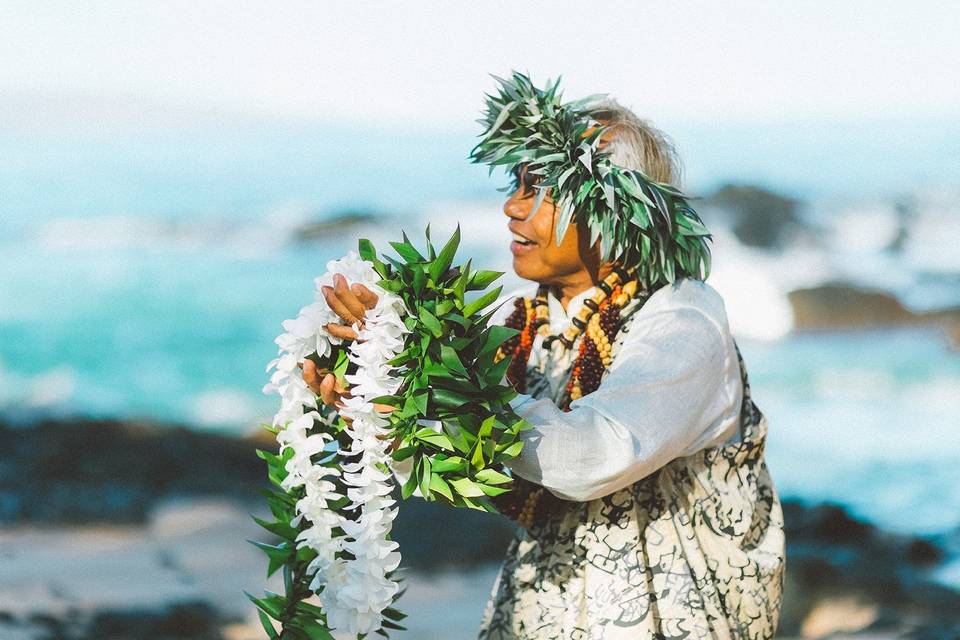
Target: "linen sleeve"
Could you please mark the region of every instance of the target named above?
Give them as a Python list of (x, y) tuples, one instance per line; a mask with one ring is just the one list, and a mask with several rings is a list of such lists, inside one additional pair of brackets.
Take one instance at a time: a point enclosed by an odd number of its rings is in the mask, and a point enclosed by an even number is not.
[(715, 320), (693, 306), (674, 306), (644, 314), (642, 309), (633, 320), (616, 359), (596, 391), (572, 403), (570, 412), (563, 412), (549, 399), (534, 400), (529, 396), (518, 396), (511, 406), (534, 427), (521, 433), (525, 444), (519, 457), (505, 464), (517, 475), (541, 485), (560, 498), (584, 502), (612, 493), (641, 479), (677, 457), (691, 454), (708, 439), (718, 436), (721, 425), (734, 423), (729, 417), (730, 395), (724, 381), (728, 356), (726, 336)]

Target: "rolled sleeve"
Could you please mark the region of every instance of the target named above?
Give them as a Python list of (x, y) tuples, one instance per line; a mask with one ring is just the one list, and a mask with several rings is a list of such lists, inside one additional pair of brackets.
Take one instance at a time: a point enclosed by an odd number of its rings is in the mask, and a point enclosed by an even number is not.
[(683, 306), (663, 309), (635, 318), (610, 370), (596, 391), (572, 403), (570, 412), (562, 412), (550, 399), (534, 400), (520, 396), (514, 409), (534, 427), (521, 433), (525, 444), (520, 456), (506, 465), (516, 474), (541, 485), (562, 499), (585, 501), (608, 495), (641, 479), (678, 457), (695, 452), (729, 415), (725, 375), (728, 354), (726, 336), (714, 320), (695, 307)]

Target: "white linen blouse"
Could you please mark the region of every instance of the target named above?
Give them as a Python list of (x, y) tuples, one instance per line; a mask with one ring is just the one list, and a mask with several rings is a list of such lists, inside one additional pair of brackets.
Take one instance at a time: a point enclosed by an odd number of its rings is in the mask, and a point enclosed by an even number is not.
[[(562, 412), (550, 397), (536, 398), (521, 393), (510, 405), (533, 426), (521, 433), (525, 444), (519, 457), (507, 463), (512, 472), (544, 487), (559, 498), (583, 502), (608, 495), (643, 478), (674, 459), (689, 455), (705, 448), (735, 442), (740, 438), (739, 415), (743, 392), (738, 361), (723, 301), (713, 286), (696, 279), (682, 278), (655, 291), (641, 308), (630, 316), (613, 346), (613, 361), (596, 391), (570, 403), (570, 411)], [(550, 395), (556, 398), (577, 349), (560, 349), (556, 340), (551, 351), (543, 347), (543, 336), (536, 336), (528, 364), (541, 367), (552, 387)], [(566, 310), (553, 295), (548, 298), (551, 334), (561, 333), (595, 289), (591, 288), (571, 299)], [(491, 322), (502, 323), (513, 309), (510, 299), (516, 295), (535, 296), (535, 286), (506, 296)]]

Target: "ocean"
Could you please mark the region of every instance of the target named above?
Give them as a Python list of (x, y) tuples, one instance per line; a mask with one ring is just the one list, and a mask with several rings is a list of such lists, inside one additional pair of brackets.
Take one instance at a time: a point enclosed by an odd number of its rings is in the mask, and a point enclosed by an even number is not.
[[(465, 240), (460, 256), (492, 268), (509, 269), (507, 233), (495, 190), (504, 180), (466, 162), (471, 134), (286, 127), (246, 130), (225, 127), (216, 130), (75, 136), (0, 132), (0, 411), (8, 422), (28, 422), (42, 416), (90, 415), (178, 422), (201, 428), (247, 432), (274, 413), (275, 400), (261, 393), (281, 322), (311, 300), (314, 277), (364, 235), (384, 246), (404, 228), (416, 239), (429, 221), (437, 238), (461, 222)], [(953, 248), (960, 239), (960, 189), (956, 131), (918, 124), (913, 130), (869, 137), (843, 127), (795, 130), (783, 124), (770, 129), (677, 127), (675, 137), (686, 158), (690, 191), (703, 194), (726, 181), (754, 182), (809, 201), (808, 216), (827, 225), (828, 239), (821, 248), (769, 253), (742, 247), (722, 228), (715, 246), (716, 286), (723, 296), (750, 373), (755, 400), (770, 419), (768, 463), (781, 495), (843, 503), (854, 513), (890, 529), (923, 534), (947, 533), (960, 527), (960, 490), (956, 469), (960, 440), (960, 359), (937, 330), (908, 328), (817, 333), (792, 333), (786, 291), (839, 276), (889, 289), (917, 310), (960, 304), (960, 267)], [(918, 204), (918, 235), (899, 258), (883, 252), (897, 201), (906, 195)], [(296, 240), (302, 224), (369, 212), (378, 216), (313, 241)], [(890, 162), (876, 160), (887, 149)]]

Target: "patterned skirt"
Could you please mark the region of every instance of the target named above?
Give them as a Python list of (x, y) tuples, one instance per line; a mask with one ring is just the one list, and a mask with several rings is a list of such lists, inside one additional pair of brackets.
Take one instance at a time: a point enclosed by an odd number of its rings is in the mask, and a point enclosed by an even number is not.
[(479, 640), (538, 639), (587, 640), (713, 638), (760, 639), (773, 638), (779, 618), (785, 562), (782, 509), (763, 457), (768, 422), (751, 399), (746, 372), (738, 349), (744, 391), (740, 442), (711, 448), (673, 461), (647, 477), (619, 491), (588, 502), (569, 502), (563, 513), (516, 533), (493, 587), (480, 627)]

